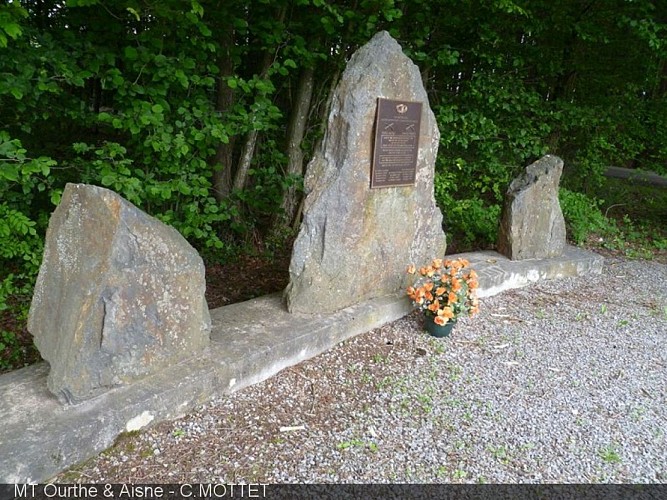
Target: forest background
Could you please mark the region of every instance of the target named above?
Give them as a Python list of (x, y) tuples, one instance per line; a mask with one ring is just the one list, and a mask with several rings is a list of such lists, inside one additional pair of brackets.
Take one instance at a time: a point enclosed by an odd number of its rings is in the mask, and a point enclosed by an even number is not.
[[(88, 183), (110, 188), (149, 213), (178, 229), (203, 255), (210, 274), (228, 282), (223, 303), (260, 294), (285, 284), (250, 273), (259, 260), (286, 274), (285, 259), (300, 221), (303, 171), (324, 131), (329, 97), (350, 55), (380, 30), (388, 30), (419, 68), (441, 131), (434, 192), (445, 217), (450, 252), (494, 247), (503, 195), (510, 181), (528, 164), (549, 152), (563, 158), (566, 166), (560, 196), (571, 242), (635, 257), (663, 257), (667, 248), (667, 190), (604, 177), (609, 165), (667, 174), (667, 2), (642, 0), (152, 0), (3, 0), (0, 6), (0, 372), (38, 359), (25, 324), (49, 218), (67, 182)], [(214, 269), (238, 270), (236, 280)]]

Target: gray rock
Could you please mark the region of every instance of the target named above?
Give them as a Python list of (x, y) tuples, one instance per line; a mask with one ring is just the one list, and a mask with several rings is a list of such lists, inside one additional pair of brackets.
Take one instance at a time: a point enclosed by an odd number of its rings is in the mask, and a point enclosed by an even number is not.
[(558, 198), (559, 184), (564, 162), (556, 156), (547, 155), (527, 167), (524, 173), (512, 181), (505, 197), (498, 238), (498, 251), (512, 260), (549, 258), (560, 256), (563, 252), (566, 242), (566, 233), (564, 220)]
[[(401, 293), (406, 283), (405, 269), (409, 263), (424, 264), (444, 255), (446, 246), (445, 236), (442, 230), (442, 215), (435, 203), (433, 192), (434, 165), (440, 136), (418, 69), (403, 53), (399, 44), (387, 32), (381, 32), (353, 55), (334, 93), (325, 138), (306, 170), (304, 217), (299, 234), (295, 242), (290, 267), (290, 282), (285, 292), (289, 312), (309, 313), (332, 312), (374, 297)], [(375, 114), (378, 98), (423, 102), (415, 186), (370, 189), (370, 174)]]
[(149, 216), (113, 192), (103, 188), (79, 184), (67, 184), (60, 204), (52, 215), (47, 232), (44, 253), (28, 318), (28, 327), (42, 356), (50, 365), (48, 388), (64, 402), (76, 403), (95, 396), (113, 387), (128, 384), (193, 355), (208, 345), (211, 322), (205, 298), (204, 266), (200, 256), (176, 230)]

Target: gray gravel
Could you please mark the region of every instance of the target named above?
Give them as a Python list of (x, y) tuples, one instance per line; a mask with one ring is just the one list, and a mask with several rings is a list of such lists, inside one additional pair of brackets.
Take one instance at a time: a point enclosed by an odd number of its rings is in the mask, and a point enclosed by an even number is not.
[(284, 371), (269, 380), (202, 406), (196, 413), (121, 439), (109, 451), (56, 479), (87, 482), (350, 482), (631, 483), (667, 483), (667, 266), (656, 262), (607, 260), (602, 275), (546, 282), (481, 300), (481, 314), (459, 322), (451, 339), (435, 339), (422, 332), (419, 316), (412, 315), (359, 336), (315, 358)]

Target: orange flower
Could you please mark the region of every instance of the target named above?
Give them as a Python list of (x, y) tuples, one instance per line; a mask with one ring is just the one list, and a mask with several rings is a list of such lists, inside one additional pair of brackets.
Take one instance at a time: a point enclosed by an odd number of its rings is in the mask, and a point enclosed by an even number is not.
[(434, 318), (434, 322), (439, 325), (442, 326), (446, 324), (448, 320), (447, 319), (442, 317), (443, 316), (437, 316)]
[(471, 269), (465, 269), (469, 264), (468, 260), (461, 258), (450, 260), (435, 258), (429, 265), (418, 268), (412, 264), (408, 265), (406, 270), (407, 274), (414, 274), (418, 272), (420, 276), (416, 283), (406, 288), (406, 293), (417, 307), (434, 316), (437, 323), (442, 325), (454, 320), (459, 313), (467, 312), (471, 316), (479, 311), (479, 303), (476, 292), (479, 286), (477, 273)]
[(454, 313), (451, 307), (444, 307), (438, 311), (438, 315), (450, 319), (454, 317)]

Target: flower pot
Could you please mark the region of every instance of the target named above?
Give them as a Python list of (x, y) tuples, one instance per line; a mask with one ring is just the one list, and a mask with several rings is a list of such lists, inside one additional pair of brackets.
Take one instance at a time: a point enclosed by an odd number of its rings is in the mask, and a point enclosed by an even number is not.
[(439, 325), (434, 321), (434, 317), (430, 316), (425, 316), (424, 321), (424, 326), (427, 332), (432, 336), (440, 338), (445, 337), (449, 337), (456, 322), (456, 320), (451, 320), (443, 325)]

